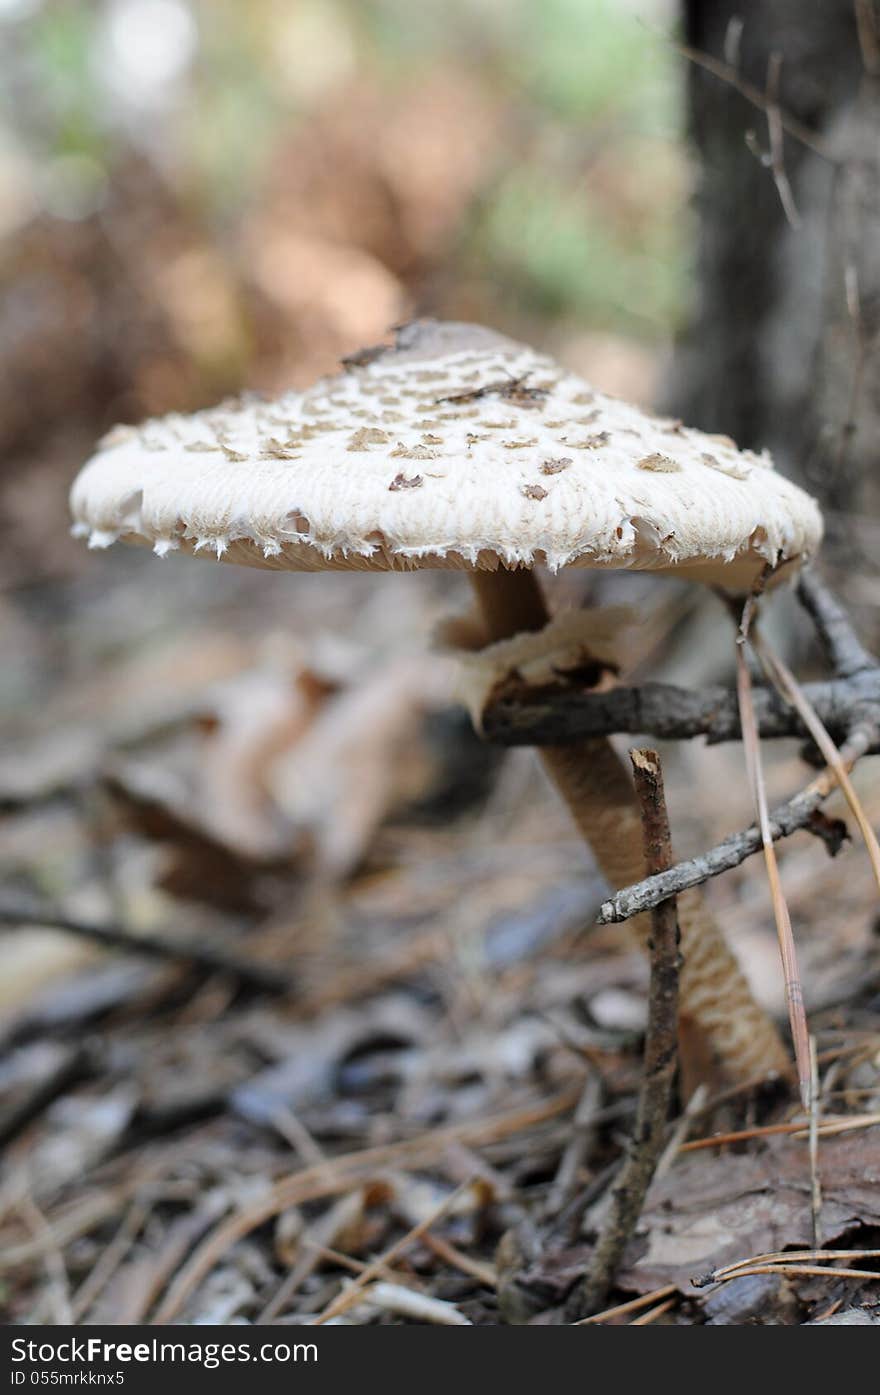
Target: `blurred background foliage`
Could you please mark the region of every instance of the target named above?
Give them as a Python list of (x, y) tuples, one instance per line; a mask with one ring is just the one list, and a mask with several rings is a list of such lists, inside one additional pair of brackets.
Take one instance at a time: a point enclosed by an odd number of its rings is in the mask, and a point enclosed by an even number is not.
[(331, 369), (339, 355), (384, 333), (390, 323), (417, 312), (470, 317), (540, 340), (601, 381), (651, 396), (655, 358), (686, 312), (688, 167), (683, 146), (680, 62), (666, 35), (675, 17), (670, 0), (425, 0), (93, 0), (0, 0), (0, 284), (4, 304), (0, 349), (0, 450), (38, 470), (60, 452), (72, 468), (79, 448), (111, 421), (202, 404), (245, 383), (268, 390)]
[(202, 406), (245, 387), (272, 392), (335, 370), (340, 356), (384, 337), (390, 325), (418, 313), (479, 320), (544, 346), (603, 388), (647, 402), (658, 394), (667, 348), (689, 312), (691, 166), (684, 136), (684, 72), (672, 38), (679, 18), (671, 0), (248, 0), (0, 0), (0, 612), (10, 657), (0, 681), (0, 710), (15, 718), (47, 684), (62, 686), (91, 663), (178, 627), (183, 594), (192, 628), (222, 626), (242, 596), (242, 620), (276, 607), (291, 625), (296, 603), (326, 608), (342, 587), (275, 588), (272, 577), (231, 575), (237, 569), (158, 565), (150, 557), (90, 554), (68, 536), (67, 486), (99, 436), (113, 423)]

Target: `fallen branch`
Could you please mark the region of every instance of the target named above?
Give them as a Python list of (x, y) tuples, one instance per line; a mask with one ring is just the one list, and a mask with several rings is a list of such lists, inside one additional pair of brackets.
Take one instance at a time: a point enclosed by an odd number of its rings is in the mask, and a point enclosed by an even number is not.
[[(604, 1303), (642, 1209), (644, 1200), (664, 1145), (677, 1056), (678, 1017), (679, 935), (675, 901), (671, 898), (654, 907), (650, 943), (651, 971), (643, 1075), (630, 1150), (612, 1191), (611, 1204), (592, 1255), (590, 1268), (583, 1282), (571, 1294), (566, 1305), (566, 1318), (574, 1323), (599, 1310)], [(640, 803), (646, 864), (651, 872), (663, 872), (671, 860), (671, 844), (659, 756), (654, 750), (631, 751), (635, 784)]]

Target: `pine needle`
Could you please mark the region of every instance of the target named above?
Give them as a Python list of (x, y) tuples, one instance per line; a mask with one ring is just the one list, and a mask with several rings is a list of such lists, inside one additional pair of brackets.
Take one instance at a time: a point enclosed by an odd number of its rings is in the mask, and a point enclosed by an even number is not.
[[(721, 1133), (683, 1143), (678, 1151), (682, 1154), (708, 1148), (725, 1146), (755, 1139), (776, 1136), (791, 1136), (798, 1139), (809, 1136), (809, 1124), (800, 1119), (789, 1122)], [(860, 1115), (851, 1115), (832, 1119), (826, 1118), (817, 1124), (817, 1132), (820, 1139), (856, 1130), (880, 1125), (880, 1113), (867, 1113)]]
[(573, 1325), (594, 1325), (602, 1323), (611, 1318), (625, 1315), (645, 1308), (661, 1299), (665, 1299), (676, 1292), (676, 1284), (670, 1284), (633, 1299), (582, 1319)]
[(826, 1260), (875, 1260), (880, 1258), (880, 1249), (803, 1249), (798, 1251), (779, 1251), (762, 1253), (718, 1268), (713, 1271), (713, 1279), (718, 1279), (736, 1276), (741, 1269), (769, 1263), (778, 1264), (788, 1264), (815, 1263)]
[(811, 1080), (809, 1038), (801, 983), (789, 911), (782, 888), (770, 824), (758, 730), (754, 709), (751, 680), (745, 650), (755, 598), (751, 596), (745, 606), (736, 648), (737, 666), (737, 692), (746, 767), (756, 807), (782, 962), (785, 994), (794, 1048), (801, 1100), (805, 1109), (809, 1112)]
[(641, 1326), (651, 1324), (675, 1306), (678, 1298), (672, 1297), (659, 1304), (647, 1312), (632, 1320), (629, 1325), (636, 1325)]
[(880, 1280), (880, 1271), (838, 1267), (824, 1268), (818, 1265), (763, 1264), (737, 1270), (734, 1274), (726, 1275), (719, 1279), (714, 1277), (708, 1278), (705, 1283), (728, 1282), (732, 1279), (764, 1274), (785, 1274), (791, 1276), (837, 1278), (855, 1278), (876, 1281)]
[(468, 1179), (447, 1196), (429, 1215), (419, 1222), (382, 1254), (369, 1263), (347, 1288), (343, 1289), (314, 1320), (315, 1325), (321, 1325), (340, 1315), (356, 1302), (360, 1293), (369, 1282), (377, 1279), (380, 1273), (385, 1269), (414, 1241), (419, 1238), (440, 1219), (470, 1186), (472, 1179)]
[(822, 1190), (819, 1169), (819, 1138), (821, 1101), (816, 1042), (815, 1037), (811, 1035), (809, 1040), (811, 1072), (811, 1104), (809, 1126), (809, 1153), (811, 1188), (811, 1212), (813, 1245), (817, 1250), (821, 1244), (821, 1222)]

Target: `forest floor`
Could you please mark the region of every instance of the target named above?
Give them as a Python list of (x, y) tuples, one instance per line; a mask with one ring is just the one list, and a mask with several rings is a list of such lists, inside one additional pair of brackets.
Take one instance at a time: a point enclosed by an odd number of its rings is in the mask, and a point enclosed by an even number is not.
[[(79, 558), (66, 578), (37, 581), (5, 600), (7, 726), (0, 771), (4, 927), (0, 941), (0, 1129), (6, 1160), (0, 1191), (0, 1292), (7, 1322), (551, 1323), (586, 1263), (633, 1126), (644, 1035), (647, 965), (620, 928), (593, 925), (604, 887), (531, 752), (493, 752), (476, 740), (454, 697), (453, 664), (429, 647), (437, 622), (468, 602), (462, 583), (443, 577), (283, 577), (120, 550)], [(830, 860), (818, 839), (800, 833), (779, 846), (820, 1066), (814, 1155), (795, 1090), (784, 1080), (747, 1091), (704, 1090), (670, 1121), (670, 1142), (609, 1299), (608, 1323), (796, 1323), (876, 1316), (880, 1204), (880, 954), (871, 868), (857, 842)], [(752, 818), (740, 747), (662, 746), (677, 854), (692, 855)], [(710, 885), (711, 902), (766, 1007), (784, 1022), (781, 976), (764, 869), (756, 858)], [(775, 743), (768, 755), (771, 798), (785, 798), (806, 781), (795, 743)], [(652, 633), (663, 638), (681, 620), (682, 596), (673, 588), (654, 604)], [(880, 794), (867, 760), (856, 774), (870, 816), (880, 821)]]
[[(477, 740), (454, 696), (454, 665), (430, 645), (436, 626), (468, 603), (467, 586), (450, 576), (283, 576), (118, 548), (95, 555), (68, 537), (67, 485), (112, 423), (202, 406), (244, 386), (272, 392), (308, 381), (414, 312), (481, 321), (541, 345), (605, 390), (645, 403), (662, 401), (672, 338), (689, 317), (691, 157), (683, 140), (679, 57), (662, 36), (675, 7), (652, 3), (658, 34), (618, 5), (470, 6), (413, 6), (371, 39), (365, 17), (389, 8), (349, 2), (313, 36), (313, 6), (225, 5), (188, 85), (118, 120), (118, 89), (100, 81), (107, 7), (41, 6), (6, 51), (18, 131), (0, 150), (6, 306), (0, 353), (0, 1303), (8, 1323), (553, 1322), (586, 1265), (633, 1128), (644, 1042), (647, 965), (622, 928), (594, 925), (605, 888), (532, 752), (498, 753)], [(665, 1156), (608, 1299), (611, 1323), (869, 1322), (876, 1313), (880, 1209), (880, 967), (875, 884), (857, 841), (830, 860), (819, 840), (801, 832), (779, 846), (819, 1063), (813, 1149), (790, 1081), (676, 1101)], [(624, 593), (594, 584), (591, 598), (633, 605), (643, 619), (624, 676), (713, 683), (732, 675), (733, 630), (717, 602), (631, 577)], [(740, 746), (661, 745), (677, 856), (692, 856), (753, 819)], [(781, 971), (764, 868), (756, 857), (710, 885), (711, 903), (768, 1011), (785, 1024)], [(811, 777), (793, 741), (767, 749), (770, 801), (786, 798)], [(868, 545), (844, 570), (860, 624), (878, 613)], [(874, 825), (880, 822), (876, 758), (854, 776)], [(588, 581), (563, 575), (552, 586), (554, 604), (579, 603)], [(804, 677), (822, 670), (807, 644), (789, 656)], [(284, 61), (319, 49), (336, 63)]]

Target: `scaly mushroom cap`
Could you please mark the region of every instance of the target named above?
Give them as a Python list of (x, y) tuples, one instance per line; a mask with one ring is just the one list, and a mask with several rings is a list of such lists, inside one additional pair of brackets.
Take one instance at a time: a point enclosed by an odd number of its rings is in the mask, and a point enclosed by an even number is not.
[(418, 567), (481, 569), (532, 565), (675, 570), (732, 587), (747, 586), (766, 562), (805, 561), (820, 543), (823, 523), (814, 500), (774, 472), (769, 456), (739, 451), (731, 440), (686, 428), (599, 392), (543, 354), (478, 326), (420, 320), (399, 330), (395, 347), (367, 352), (340, 374), (269, 402), (250, 396), (189, 416), (174, 415), (111, 431), (73, 485), (71, 500), (76, 532), (98, 548), (120, 540), (150, 544), (160, 556), (173, 549), (211, 553), (228, 561), (276, 569), (406, 570)]

